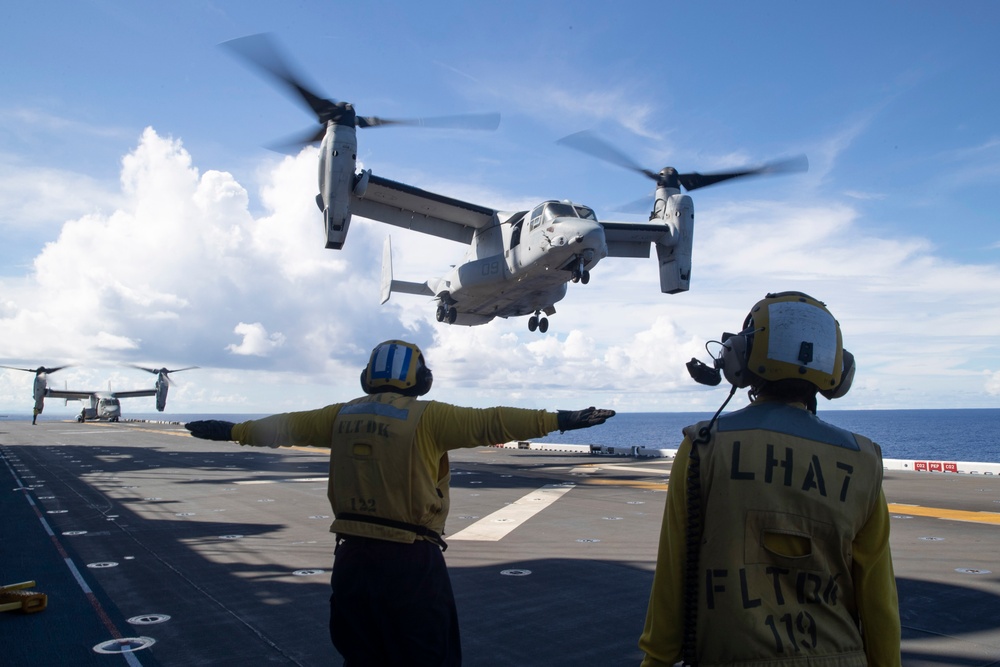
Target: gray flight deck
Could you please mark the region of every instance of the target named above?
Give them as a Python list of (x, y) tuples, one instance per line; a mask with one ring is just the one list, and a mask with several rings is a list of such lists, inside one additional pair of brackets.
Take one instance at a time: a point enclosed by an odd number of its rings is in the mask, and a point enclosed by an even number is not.
[[(48, 607), (39, 613), (0, 612), (0, 665), (51, 666), (341, 665), (327, 635), (328, 583), (334, 547), (325, 488), (327, 456), (320, 450), (254, 448), (192, 439), (179, 424), (0, 421), (0, 585), (35, 579), (37, 591), (48, 594)], [(651, 583), (670, 461), (662, 458), (612, 457), (485, 447), (454, 452), (448, 561), (459, 610), (465, 666), (637, 665), (642, 658), (637, 646)], [(900, 595), (904, 666), (1000, 666), (1000, 476), (886, 471), (885, 489), (893, 517), (891, 540)]]

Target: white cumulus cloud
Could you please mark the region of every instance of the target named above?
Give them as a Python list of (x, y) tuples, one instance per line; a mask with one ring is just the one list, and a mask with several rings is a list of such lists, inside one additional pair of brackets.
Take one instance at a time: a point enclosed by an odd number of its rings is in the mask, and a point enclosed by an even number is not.
[[(845, 344), (858, 357), (858, 379), (841, 407), (901, 407), (990, 406), (1000, 392), (997, 372), (983, 380), (982, 367), (999, 367), (1000, 269), (993, 265), (970, 265), (942, 259), (929, 242), (918, 237), (884, 238), (866, 230), (855, 209), (842, 203), (753, 201), (738, 205), (718, 205), (697, 219), (691, 292), (671, 296), (659, 293), (656, 259), (605, 259), (594, 271), (590, 285), (573, 284), (550, 318), (549, 334), (528, 333), (524, 317), (471, 328), (436, 323), (432, 299), (401, 294), (379, 307), (381, 249), (385, 237), (392, 234), (397, 277), (421, 281), (444, 273), (464, 252), (462, 245), (355, 218), (344, 250), (325, 250), (321, 216), (316, 207), (316, 150), (262, 163), (253, 184), (241, 184), (229, 172), (200, 169), (181, 141), (147, 128), (122, 162), (118, 192), (87, 195), (114, 205), (68, 217), (27, 265), (25, 275), (0, 278), (0, 332), (4, 364), (28, 367), (75, 362), (82, 365), (200, 366), (183, 377), (184, 390), (171, 393), (171, 410), (264, 412), (308, 408), (357, 395), (358, 374), (373, 346), (383, 339), (404, 338), (421, 345), (435, 374), (434, 398), (466, 405), (512, 404), (563, 409), (603, 403), (626, 411), (715, 410), (726, 391), (694, 385), (683, 366), (692, 356), (708, 361), (705, 343), (739, 327), (750, 306), (769, 291), (802, 290), (827, 302), (843, 326)], [(17, 408), (31, 398), (21, 377), (17, 393), (0, 392), (0, 409)], [(475, 201), (476, 196), (429, 181), (418, 186)], [(106, 383), (94, 375), (78, 376), (100, 386)], [(495, 200), (513, 202), (517, 197), (500, 194)], [(144, 386), (148, 378), (122, 377)]]
[(284, 345), (286, 338), (281, 332), (270, 334), (259, 322), (250, 324), (241, 322), (234, 328), (234, 333), (243, 337), (241, 344), (230, 344), (226, 349), (238, 355), (266, 356), (272, 351)]

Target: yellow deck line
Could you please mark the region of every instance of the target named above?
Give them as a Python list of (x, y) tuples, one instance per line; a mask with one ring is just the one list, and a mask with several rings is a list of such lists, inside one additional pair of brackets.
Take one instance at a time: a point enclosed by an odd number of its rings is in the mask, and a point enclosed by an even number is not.
[(950, 509), (926, 507), (913, 505), (891, 503), (887, 506), (891, 513), (896, 513), (929, 517), (966, 522), (1000, 525), (1000, 513), (977, 511), (954, 510)]

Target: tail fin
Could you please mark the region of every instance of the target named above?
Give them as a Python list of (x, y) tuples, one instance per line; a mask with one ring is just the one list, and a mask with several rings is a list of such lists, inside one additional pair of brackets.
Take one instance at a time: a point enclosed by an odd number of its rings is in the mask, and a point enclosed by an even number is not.
[(387, 236), (385, 240), (383, 248), (381, 277), (380, 304), (384, 304), (389, 300), (391, 293), (393, 277), (391, 251), (391, 237)]
[(426, 281), (421, 283), (393, 279), (391, 252), (391, 239), (387, 236), (383, 249), (380, 296), (382, 305), (388, 301), (393, 291), (417, 295), (434, 296), (435, 292), (431, 289)]

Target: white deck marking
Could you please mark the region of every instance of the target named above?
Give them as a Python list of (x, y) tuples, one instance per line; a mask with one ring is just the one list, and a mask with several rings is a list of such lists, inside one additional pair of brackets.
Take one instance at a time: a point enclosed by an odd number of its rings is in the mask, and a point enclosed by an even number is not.
[(309, 477), (305, 478), (294, 478), (278, 479), (256, 480), (245, 480), (235, 481), (234, 484), (239, 485), (253, 485), (297, 482), (328, 482), (329, 477)]
[(624, 465), (599, 465), (596, 467), (600, 470), (611, 471), (642, 472), (663, 475), (668, 475), (671, 469), (667, 468), (662, 468), (640, 467)]
[(531, 492), (514, 502), (492, 513), (453, 535), (446, 537), (448, 541), (458, 540), (481, 541), (498, 541), (539, 512), (553, 503), (574, 487), (574, 485), (550, 484)]

